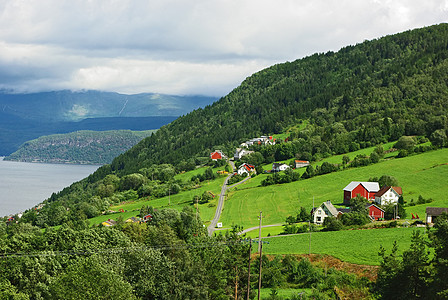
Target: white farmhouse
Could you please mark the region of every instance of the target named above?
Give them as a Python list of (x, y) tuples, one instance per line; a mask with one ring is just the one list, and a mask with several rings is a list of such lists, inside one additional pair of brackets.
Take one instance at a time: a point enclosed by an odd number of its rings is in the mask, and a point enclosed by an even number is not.
[(243, 156), (248, 155), (252, 153), (254, 153), (254, 151), (250, 151), (246, 149), (241, 148), (237, 148), (235, 153), (234, 155), (234, 159), (237, 160), (241, 159)]
[(255, 167), (255, 166), (245, 163), (241, 165), (240, 165), (237, 172), (239, 175), (243, 175), (245, 172), (249, 177), (251, 173), (256, 172)]
[(403, 188), (399, 187), (383, 186), (375, 195), (375, 202), (380, 205), (394, 204), (396, 205), (397, 204), (399, 199), (402, 194), (402, 189)]
[(328, 217), (337, 217), (339, 213), (339, 212), (333, 205), (329, 199), (328, 201), (324, 202), (318, 207), (314, 209), (313, 214), (313, 222), (316, 224), (323, 224), (325, 218)]
[(282, 163), (273, 163), (272, 168), (272, 172), (277, 172), (284, 171), (290, 167), (286, 164)]

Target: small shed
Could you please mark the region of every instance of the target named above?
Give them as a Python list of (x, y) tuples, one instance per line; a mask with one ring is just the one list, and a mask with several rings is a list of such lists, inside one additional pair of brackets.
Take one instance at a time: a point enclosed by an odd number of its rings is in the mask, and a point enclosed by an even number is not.
[(444, 213), (447, 213), (448, 215), (448, 208), (438, 207), (426, 207), (426, 221), (428, 224), (431, 223), (435, 223), (435, 222), (437, 218), (438, 217)]
[(295, 167), (296, 169), (299, 168), (305, 167), (309, 165), (310, 163), (309, 161), (305, 160), (295, 160), (294, 163), (295, 163)]
[(385, 211), (376, 205), (374, 204), (369, 204), (365, 207), (369, 210), (369, 217), (374, 220), (377, 220), (384, 219), (384, 215)]

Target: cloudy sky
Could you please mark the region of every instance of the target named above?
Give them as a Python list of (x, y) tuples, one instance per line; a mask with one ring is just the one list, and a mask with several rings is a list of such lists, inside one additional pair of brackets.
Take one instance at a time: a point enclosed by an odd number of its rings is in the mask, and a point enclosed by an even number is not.
[(75, 90), (90, 89), (128, 93), (154, 92), (172, 94), (203, 94), (217, 96), (225, 95), (253, 73), (273, 64), (297, 59), (317, 52), (336, 51), (344, 46), (415, 28), (448, 22), (448, 0), (268, 0), (0, 0), (0, 88), (20, 92), (30, 92), (67, 89)]

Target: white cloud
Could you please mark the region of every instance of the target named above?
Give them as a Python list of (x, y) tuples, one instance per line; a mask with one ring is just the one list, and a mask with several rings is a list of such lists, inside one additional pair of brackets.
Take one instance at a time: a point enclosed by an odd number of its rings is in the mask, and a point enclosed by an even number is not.
[(346, 45), (410, 29), (448, 21), (448, 0), (429, 0), (425, 1), (407, 0), (339, 0), (315, 0), (311, 1), (289, 0), (198, 0), (194, 1), (178, 0), (39, 0), (3, 0), (0, 4), (0, 87), (32, 91), (55, 89), (99, 89), (131, 93), (144, 92), (177, 93), (183, 94), (200, 93), (223, 95), (239, 84), (244, 78), (261, 69), (275, 63), (296, 59), (316, 52), (335, 51)]

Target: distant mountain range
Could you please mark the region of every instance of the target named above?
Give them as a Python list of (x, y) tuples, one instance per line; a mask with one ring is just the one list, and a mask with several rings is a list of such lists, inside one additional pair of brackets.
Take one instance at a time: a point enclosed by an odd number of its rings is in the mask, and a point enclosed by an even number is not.
[(67, 133), (82, 130), (95, 130), (99, 131), (112, 130), (145, 130), (156, 129), (195, 109), (212, 104), (218, 98), (202, 96), (181, 96), (147, 93), (143, 94), (129, 95), (109, 92), (91, 91), (74, 92), (65, 90), (59, 91), (24, 94), (17, 94), (0, 92), (0, 156), (8, 155), (16, 150), (25, 142), (44, 135)]

